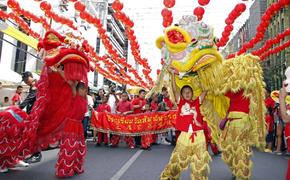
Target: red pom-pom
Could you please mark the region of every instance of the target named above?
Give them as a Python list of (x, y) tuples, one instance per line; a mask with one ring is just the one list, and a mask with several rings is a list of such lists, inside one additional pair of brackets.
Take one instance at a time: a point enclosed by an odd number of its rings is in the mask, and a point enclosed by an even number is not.
[(86, 8), (86, 6), (81, 2), (79, 1), (74, 4), (75, 9), (81, 12), (85, 10)]
[(164, 6), (168, 8), (172, 8), (175, 4), (175, 0), (164, 0), (163, 2)]
[(202, 16), (203, 16), (203, 15), (205, 11), (203, 7), (196, 7), (194, 10), (194, 15), (199, 16), (197, 17)]
[(211, 0), (198, 0), (199, 5), (203, 6), (207, 5), (210, 1)]
[(121, 11), (123, 9), (123, 5), (119, 0), (115, 0), (112, 4), (112, 8), (116, 11)]

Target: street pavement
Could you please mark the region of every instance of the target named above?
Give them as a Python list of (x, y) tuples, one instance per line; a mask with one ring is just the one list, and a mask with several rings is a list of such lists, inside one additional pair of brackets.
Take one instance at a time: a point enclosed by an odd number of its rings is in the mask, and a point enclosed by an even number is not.
[[(118, 180), (116, 179), (125, 180), (157, 180), (164, 167), (167, 163), (174, 147), (167, 145), (157, 145), (153, 146), (151, 151), (145, 151), (138, 148), (132, 149), (128, 149), (123, 143), (119, 148), (95, 147), (92, 142), (88, 142), (88, 152), (86, 158), (85, 169), (85, 173), (81, 175), (75, 176), (70, 179), (77, 180)], [(43, 152), (43, 158), (41, 162), (33, 164), (27, 168), (19, 168), (11, 170), (7, 173), (0, 174), (0, 180), (50, 180), (57, 179), (54, 175), (55, 171), (54, 166), (56, 161), (58, 149)], [(255, 151), (253, 157), (254, 165), (252, 179), (255, 180), (285, 180), (285, 176), (287, 167), (287, 156), (283, 156)], [(230, 172), (219, 156), (213, 157), (213, 161), (210, 163), (211, 169), (209, 180), (231, 180), (231, 176)], [(185, 180), (190, 179), (189, 170), (188, 170), (183, 173), (182, 178)]]

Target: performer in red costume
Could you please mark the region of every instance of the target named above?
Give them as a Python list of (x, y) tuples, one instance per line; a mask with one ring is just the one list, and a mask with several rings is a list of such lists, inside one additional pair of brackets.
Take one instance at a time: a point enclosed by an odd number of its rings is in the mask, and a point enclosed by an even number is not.
[[(111, 112), (111, 107), (107, 104), (108, 102), (108, 98), (109, 97), (105, 96), (100, 100), (102, 100), (102, 104), (99, 105), (97, 109), (97, 112)], [(106, 147), (108, 144), (108, 134), (106, 133), (98, 132), (97, 136), (98, 134), (98, 137), (97, 144), (95, 145), (100, 146), (103, 140), (104, 143)]]
[(87, 86), (82, 82), (76, 82), (68, 81), (72, 89), (73, 97), (72, 102), (70, 106), (71, 110), (69, 114), (66, 118), (60, 145), (60, 150), (58, 154), (58, 158), (56, 166), (56, 176), (63, 178), (64, 177), (70, 177), (76, 174), (80, 174), (84, 172), (84, 162), (86, 151), (86, 147), (85, 140), (83, 132), (82, 121), (87, 110), (87, 97), (86, 99), (87, 91)]
[[(54, 143), (61, 140), (61, 151), (59, 157), (57, 176), (71, 176), (65, 170), (61, 172), (61, 169), (65, 169), (63, 163), (68, 162), (73, 158), (77, 159), (79, 164), (74, 164), (75, 169), (73, 171), (79, 173), (83, 172), (82, 165), (82, 160), (84, 156), (84, 144), (78, 132), (80, 125), (75, 122), (67, 119), (79, 119), (82, 113), (82, 108), (85, 103), (78, 97), (74, 99), (71, 87), (67, 82), (83, 82), (87, 88), (87, 73), (89, 69), (89, 60), (85, 50), (87, 50), (85, 41), (75, 44), (74, 38), (72, 34), (67, 34), (63, 36), (54, 31), (48, 31), (38, 45), (41, 57), (43, 57), (45, 63), (39, 80), (36, 84), (37, 91), (36, 100), (29, 115), (25, 114), (16, 108), (5, 111), (0, 114), (0, 156), (1, 168), (7, 168), (14, 167), (17, 162), (34, 153), (47, 148), (50, 143)], [(65, 79), (57, 72), (56, 67), (62, 68)], [(61, 153), (68, 155), (72, 151), (79, 151), (72, 156), (65, 156)], [(72, 108), (73, 104), (78, 104), (78, 108)]]
[[(134, 114), (138, 114), (143, 113), (145, 109), (144, 110), (146, 103), (145, 94), (145, 90), (142, 89), (139, 91), (138, 98), (135, 98), (132, 102), (133, 108), (133, 112)], [(141, 135), (141, 149), (147, 150), (151, 150), (152, 136), (151, 134)]]
[[(117, 105), (117, 106), (116, 110), (117, 114), (126, 115), (133, 113), (133, 109), (132, 105), (130, 101), (128, 101), (128, 96), (127, 92), (123, 92), (121, 96), (121, 100)], [(125, 141), (130, 149), (134, 149), (135, 147), (135, 145), (134, 138), (130, 136), (125, 136)], [(118, 135), (113, 135), (111, 139), (112, 147), (117, 147), (119, 143), (120, 139), (120, 136)]]

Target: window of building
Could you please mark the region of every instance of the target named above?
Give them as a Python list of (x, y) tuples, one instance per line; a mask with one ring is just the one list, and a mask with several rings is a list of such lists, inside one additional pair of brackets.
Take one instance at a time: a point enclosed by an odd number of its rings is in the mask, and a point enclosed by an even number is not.
[[(0, 32), (0, 63), (1, 61), (2, 47), (3, 43), (2, 38), (3, 40), (4, 33), (2, 32)], [(7, 11), (7, 6), (0, 5), (0, 10), (1, 10), (5, 12)], [(3, 22), (0, 18), (0, 23), (2, 23)]]
[[(282, 18), (281, 21), (281, 30), (283, 33), (284, 29), (284, 18)], [(282, 9), (283, 9), (283, 8), (282, 7)]]
[(98, 84), (98, 73), (96, 72), (94, 72), (94, 86), (96, 86), (97, 88)]
[[(21, 74), (21, 72), (22, 74), (25, 70), (27, 55), (27, 50), (28, 46), (25, 44), (19, 41), (17, 41), (17, 46), (15, 60), (14, 71)], [(28, 24), (29, 25), (30, 25), (30, 21), (24, 18), (23, 18)], [(23, 32), (24, 31), (20, 28), (19, 30)]]

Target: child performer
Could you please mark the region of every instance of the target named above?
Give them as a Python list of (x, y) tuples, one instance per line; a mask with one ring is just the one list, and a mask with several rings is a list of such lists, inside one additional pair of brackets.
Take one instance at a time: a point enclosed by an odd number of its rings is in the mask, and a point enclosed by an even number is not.
[[(207, 179), (207, 175), (209, 171), (209, 167), (208, 164), (211, 159), (206, 147), (207, 147), (207, 144), (203, 128), (203, 118), (200, 112), (200, 106), (206, 94), (202, 92), (201, 96), (193, 100), (193, 91), (191, 87), (185, 84), (182, 88), (180, 93), (181, 97), (179, 102), (178, 109), (179, 114), (176, 120), (176, 129), (182, 131), (177, 141), (176, 147), (172, 153), (169, 163), (166, 166), (160, 177), (161, 180), (176, 179), (180, 179), (181, 173), (188, 168), (189, 164), (191, 167), (191, 179)], [(176, 93), (176, 84), (173, 77), (173, 89)], [(176, 95), (176, 102), (178, 102), (178, 98)]]
[[(127, 92), (123, 92), (121, 96), (121, 101), (117, 104), (116, 111), (117, 114), (124, 115), (132, 114), (133, 112), (133, 108), (132, 104), (129, 100)], [(125, 136), (125, 141), (130, 149), (134, 149), (135, 147), (134, 138), (130, 136)], [(120, 136), (116, 135), (113, 135), (111, 139), (112, 147), (117, 147), (119, 143), (120, 139)]]
[[(100, 104), (96, 110), (98, 111), (96, 112), (111, 112), (111, 108), (108, 104), (108, 98), (109, 97), (105, 96), (101, 98), (102, 104)], [(98, 140), (96, 145), (99, 146), (100, 146), (103, 141), (106, 147), (107, 145), (108, 147), (108, 134), (106, 133), (98, 132), (97, 134), (98, 136)], [(96, 130), (94, 130), (94, 136), (93, 138), (95, 142), (96, 136)]]
[[(78, 81), (73, 82), (69, 80), (68, 83), (71, 86), (73, 99), (71, 105), (71, 109), (70, 113), (66, 119), (64, 123), (64, 128), (62, 138), (60, 144), (60, 150), (58, 154), (58, 159), (56, 165), (56, 176), (62, 178), (67, 177), (71, 177), (76, 174), (80, 174), (84, 172), (84, 162), (86, 151), (86, 147), (83, 130), (82, 121), (87, 110), (87, 86), (82, 82), (76, 82)], [(58, 70), (63, 77), (63, 72)]]

